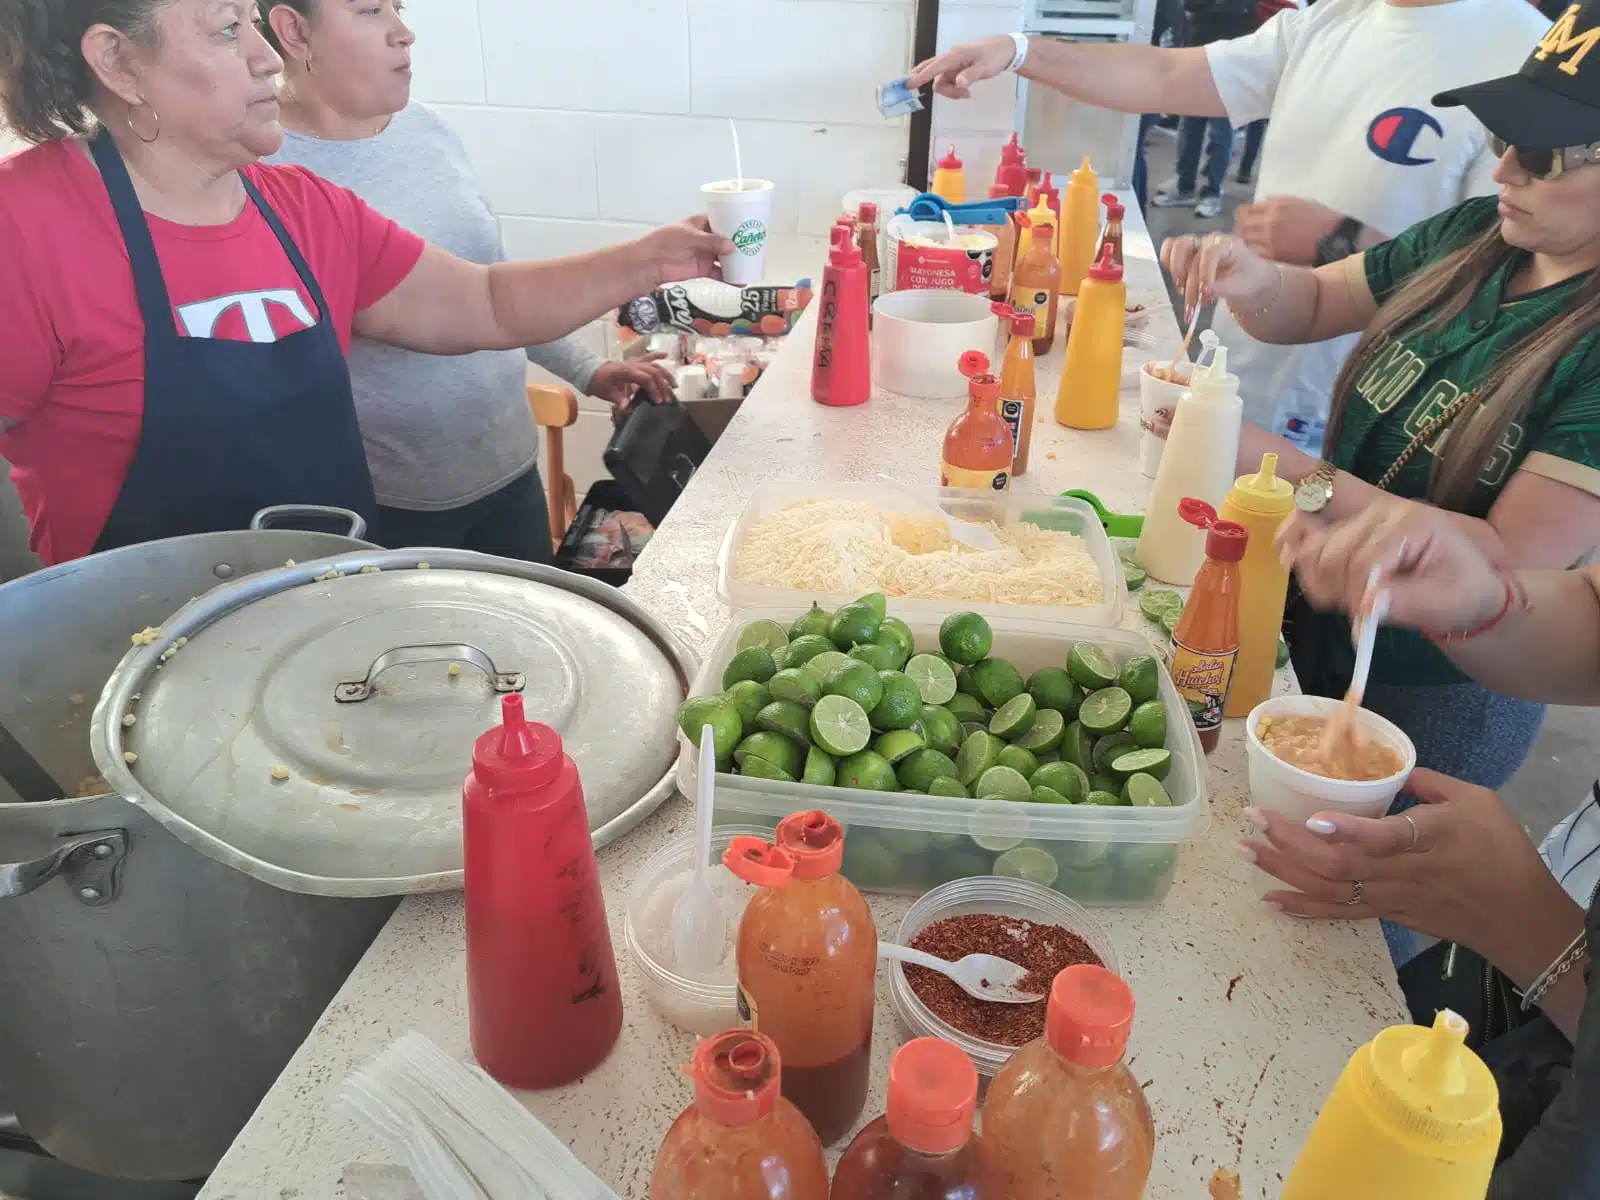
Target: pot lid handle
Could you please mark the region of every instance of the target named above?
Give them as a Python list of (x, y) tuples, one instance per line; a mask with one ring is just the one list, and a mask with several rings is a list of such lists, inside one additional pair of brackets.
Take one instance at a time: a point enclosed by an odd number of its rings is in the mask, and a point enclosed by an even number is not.
[(438, 662), (464, 662), (477, 668), (487, 677), (493, 690), (499, 693), (521, 692), (527, 683), (523, 673), (501, 672), (483, 649), (464, 643), (441, 643), (396, 647), (386, 651), (373, 660), (363, 680), (340, 682), (334, 690), (334, 700), (339, 703), (356, 703), (368, 699), (375, 691), (378, 677), (392, 668)]
[(368, 530), (366, 520), (353, 510), (329, 506), (286, 504), (267, 507), (258, 511), (253, 517), (249, 527), (253, 531), (267, 530), (281, 524), (310, 521), (321, 525), (338, 520), (347, 523), (349, 527), (344, 536), (360, 541)]

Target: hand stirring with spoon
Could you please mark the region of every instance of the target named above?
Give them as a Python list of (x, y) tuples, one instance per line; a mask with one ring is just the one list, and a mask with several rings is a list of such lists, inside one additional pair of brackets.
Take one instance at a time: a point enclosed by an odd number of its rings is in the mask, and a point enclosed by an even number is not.
[(958, 961), (952, 962), (910, 947), (880, 941), (878, 948), (879, 957), (925, 967), (948, 977), (970, 995), (981, 1000), (998, 1003), (1017, 1004), (1031, 1003), (1045, 999), (1045, 995), (1021, 991), (1019, 985), (1030, 974), (1026, 968), (998, 956), (983, 954), (969, 954)]
[(1357, 711), (1361, 706), (1370, 671), (1378, 628), (1386, 617), (1389, 605), (1388, 591), (1375, 591), (1382, 576), (1382, 566), (1374, 566), (1369, 574), (1367, 593), (1373, 597), (1370, 610), (1362, 618), (1356, 632), (1356, 658), (1351, 681), (1342, 705), (1329, 719), (1321, 748), (1324, 758), (1329, 758), (1341, 742), (1353, 746), (1358, 742)]
[(714, 807), (715, 747), (712, 727), (706, 724), (701, 731), (697, 779), (694, 876), (674, 905), (671, 918), (672, 943), (679, 968), (706, 974), (716, 968), (725, 949), (727, 934), (727, 916), (723, 902), (712, 883), (709, 868)]

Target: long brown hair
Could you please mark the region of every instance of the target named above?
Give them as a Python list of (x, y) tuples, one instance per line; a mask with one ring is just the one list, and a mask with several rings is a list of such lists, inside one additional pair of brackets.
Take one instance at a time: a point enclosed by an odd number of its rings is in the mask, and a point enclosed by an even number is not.
[[(1443, 509), (1464, 510), (1484, 468), (1512, 424), (1527, 413), (1559, 362), (1600, 320), (1600, 270), (1587, 278), (1561, 316), (1529, 333), (1496, 362), (1480, 388), (1485, 400), (1455, 420), (1429, 483), (1427, 499)], [(1335, 446), (1360, 378), (1389, 340), (1439, 329), (1462, 314), (1498, 269), (1518, 251), (1504, 240), (1497, 225), (1407, 280), (1379, 310), (1336, 380), (1325, 440), (1326, 445)]]

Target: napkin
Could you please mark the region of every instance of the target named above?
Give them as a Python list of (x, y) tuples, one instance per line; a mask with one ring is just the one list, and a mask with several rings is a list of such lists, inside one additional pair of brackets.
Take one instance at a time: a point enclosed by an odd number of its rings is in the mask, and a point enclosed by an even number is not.
[(353, 1072), (340, 1090), (340, 1100), (362, 1126), (386, 1142), (409, 1170), (425, 1200), (620, 1200), (616, 1193), (591, 1172), (542, 1123), (481, 1069), (456, 1062), (424, 1036), (410, 1031), (370, 1064)]

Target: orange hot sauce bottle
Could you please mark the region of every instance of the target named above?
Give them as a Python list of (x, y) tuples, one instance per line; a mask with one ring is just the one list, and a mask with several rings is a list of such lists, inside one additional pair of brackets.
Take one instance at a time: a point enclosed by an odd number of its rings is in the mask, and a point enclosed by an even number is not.
[(979, 350), (964, 352), (959, 361), (959, 371), (969, 379), (969, 401), (967, 409), (949, 426), (944, 439), (940, 474), (941, 486), (999, 491), (1008, 489), (1015, 450), (1010, 427), (1000, 414), (998, 403), (1001, 391), (1001, 379), (988, 372), (989, 358)]
[(1248, 530), (1234, 522), (1218, 520), (1215, 508), (1201, 499), (1185, 498), (1179, 505), (1180, 515), (1191, 524), (1207, 530), (1205, 557), (1173, 635), (1171, 672), (1174, 683), (1190, 709), (1204, 751), (1209, 754), (1217, 746), (1239, 647), (1239, 606), (1242, 587), (1240, 564), (1248, 543)]
[(1020, 478), (1027, 471), (1037, 395), (1033, 344), (1035, 317), (1030, 313), (1018, 313), (1010, 317), (1011, 336), (1007, 345), (1002, 366), (999, 399), (999, 410), (1011, 433), (1014, 445), (1013, 478)]

